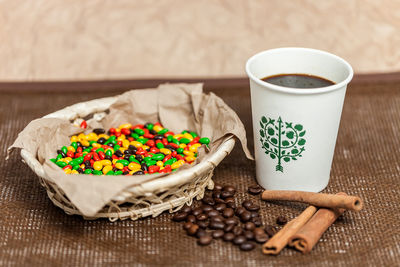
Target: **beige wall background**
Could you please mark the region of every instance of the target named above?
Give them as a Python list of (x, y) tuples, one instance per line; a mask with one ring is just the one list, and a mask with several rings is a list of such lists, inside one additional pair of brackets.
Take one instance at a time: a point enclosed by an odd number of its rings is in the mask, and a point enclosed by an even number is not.
[(0, 5), (0, 80), (6, 81), (57, 80), (73, 80), (166, 77), (222, 77), (245, 76), (244, 67), (246, 59), (255, 53), (265, 49), (286, 46), (302, 46), (326, 50), (345, 58), (352, 64), (356, 72), (390, 72), (400, 70), (400, 2), (391, 0), (317, 0), (285, 1), (280, 0), (260, 1), (230, 0), (219, 1), (205, 0), (188, 1), (184, 0), (116, 0), (112, 1), (82, 0), (1, 0)]

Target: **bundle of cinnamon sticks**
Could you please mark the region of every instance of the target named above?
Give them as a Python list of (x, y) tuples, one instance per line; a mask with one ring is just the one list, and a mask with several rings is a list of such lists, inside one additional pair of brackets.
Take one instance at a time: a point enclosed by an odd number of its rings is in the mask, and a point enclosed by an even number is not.
[(347, 210), (358, 211), (362, 209), (363, 203), (359, 197), (354, 196), (350, 196), (342, 192), (335, 194), (316, 193), (299, 191), (271, 190), (265, 190), (262, 195), (262, 200), (276, 200), (295, 201), (310, 204), (300, 215), (286, 224), (283, 228), (264, 244), (262, 250), (264, 254), (277, 255), (287, 244), (304, 253), (309, 253), (330, 225), (332, 225), (337, 218)]

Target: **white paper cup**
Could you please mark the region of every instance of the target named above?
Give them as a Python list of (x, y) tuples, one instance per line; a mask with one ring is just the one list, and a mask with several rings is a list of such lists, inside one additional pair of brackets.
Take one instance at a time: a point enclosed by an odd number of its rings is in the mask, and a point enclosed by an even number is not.
[[(251, 97), (257, 181), (264, 189), (281, 190), (298, 190), (316, 192), (323, 190), (328, 185), (334, 151), (347, 84), (352, 80), (353, 72), (351, 67), (344, 59), (329, 53), (309, 48), (279, 48), (261, 52), (247, 60), (246, 71), (250, 81)], [(334, 85), (320, 88), (304, 89), (291, 88), (274, 85), (260, 80), (266, 77), (280, 74), (309, 74), (325, 78), (334, 82)]]

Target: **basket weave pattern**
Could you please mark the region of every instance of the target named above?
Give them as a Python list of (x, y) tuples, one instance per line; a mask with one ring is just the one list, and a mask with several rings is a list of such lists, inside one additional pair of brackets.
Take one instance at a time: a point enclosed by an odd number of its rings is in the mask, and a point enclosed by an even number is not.
[[(180, 209), (185, 204), (191, 205), (194, 198), (201, 199), (204, 195), (205, 188), (213, 189), (214, 184), (212, 178), (214, 168), (230, 153), (234, 146), (235, 140), (231, 138), (221, 144), (214, 153), (193, 167), (162, 177), (157, 178), (125, 189), (116, 196), (93, 217), (85, 217), (71, 202), (62, 190), (46, 176), (43, 167), (33, 155), (26, 150), (21, 149), (21, 155), (25, 162), (39, 177), (41, 185), (46, 189), (48, 196), (54, 204), (65, 211), (68, 215), (81, 215), (86, 219), (108, 218), (111, 221), (122, 220), (127, 219), (136, 220), (142, 217), (151, 216), (157, 216), (166, 210), (173, 212)], [(60, 118), (72, 121), (91, 116), (96, 120), (100, 120), (104, 117), (104, 113), (117, 98), (115, 97), (108, 97), (80, 103), (65, 108), (56, 112), (46, 115), (45, 118)]]

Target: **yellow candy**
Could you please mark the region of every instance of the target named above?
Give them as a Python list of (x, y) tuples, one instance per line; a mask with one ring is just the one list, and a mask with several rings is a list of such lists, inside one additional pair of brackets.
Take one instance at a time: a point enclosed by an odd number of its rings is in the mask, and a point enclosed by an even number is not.
[(103, 166), (113, 165), (111, 164), (113, 163), (109, 160), (102, 160), (100, 161)]
[(194, 153), (190, 151), (186, 150), (184, 150), (183, 153), (184, 155), (194, 157)]
[(187, 133), (186, 133), (182, 135), (184, 136), (182, 137), (189, 139), (191, 142), (193, 140), (193, 136), (191, 134)]
[(102, 161), (96, 161), (95, 163), (94, 161), (93, 168), (96, 170), (101, 170), (103, 167), (102, 163), (100, 162)]
[(149, 147), (150, 146), (144, 145), (141, 147), (145, 150), (147, 150)]
[(117, 138), (117, 141), (122, 141), (126, 139), (125, 137), (126, 136), (122, 134), (122, 135)]
[(122, 145), (124, 148), (128, 148), (130, 144), (129, 140), (126, 139), (122, 141)]
[(72, 159), (71, 157), (67, 157), (63, 159), (60, 160), (62, 160), (68, 164)]
[(136, 171), (140, 169), (141, 169), (141, 165), (134, 162), (131, 162), (128, 166), (128, 168), (132, 171), (136, 170), (134, 171)]
[(137, 148), (144, 146), (141, 144), (143, 143), (141, 143), (137, 141), (131, 141), (133, 142), (129, 143)]
[(90, 141), (97, 141), (98, 139), (98, 137), (96, 133), (92, 132), (93, 133), (89, 133), (87, 136), (87, 140)]
[(87, 140), (86, 137), (87, 136), (83, 133), (81, 133), (78, 135), (78, 139), (81, 141), (82, 140)]
[(109, 137), (109, 136), (105, 134), (102, 134), (98, 135), (98, 138), (103, 138), (108, 139)]
[(102, 171), (104, 175), (105, 174), (106, 174), (114, 168), (110, 165), (107, 166), (105, 166)]
[(71, 173), (72, 174), (78, 174), (80, 173), (76, 170), (72, 170)]
[(155, 125), (153, 128), (154, 131), (158, 132), (164, 129), (163, 127), (159, 125)]
[(83, 163), (82, 165), (81, 163), (80, 168), (85, 169), (85, 165)]
[(185, 159), (187, 162), (191, 162), (195, 161), (196, 158), (193, 156), (186, 156)]
[(90, 143), (86, 140), (82, 140), (80, 141), (83, 146), (89, 147), (90, 145)]
[(119, 149), (122, 153), (128, 148), (121, 147)]
[(178, 146), (181, 148), (185, 148), (187, 145), (182, 143)]
[(71, 146), (68, 146), (67, 149), (69, 151), (75, 152), (75, 148)]
[(114, 166), (119, 159), (113, 159), (112, 164), (114, 164)]
[(161, 148), (160, 151), (162, 153), (165, 155), (168, 155), (172, 153), (171, 150), (165, 148)]
[(182, 160), (178, 160), (178, 161), (174, 163), (171, 165), (171, 169), (176, 169), (182, 166), (185, 162)]
[(116, 163), (115, 166), (116, 168), (121, 170), (122, 168), (123, 170), (124, 166), (122, 163)]
[(133, 126), (129, 123), (125, 123), (127, 124), (123, 124), (119, 126), (119, 129), (130, 128)]
[(71, 173), (71, 169), (67, 169), (69, 168), (65, 169), (64, 170), (65, 174), (70, 174)]
[(73, 141), (74, 142), (78, 142), (78, 138), (75, 134), (74, 136), (72, 136), (70, 140), (72, 144)]
[(192, 153), (196, 153), (198, 149), (201, 145), (202, 144), (197, 143), (195, 145), (194, 143), (191, 147), (190, 145), (189, 151), (194, 152)]
[(182, 135), (184, 134), (175, 134), (173, 137), (176, 139), (178, 139), (184, 136)]
[(160, 167), (160, 168), (163, 167), (163, 162), (162, 161), (158, 161), (157, 160), (156, 165)]
[(94, 143), (91, 145), (95, 148), (97, 148), (101, 147), (101, 144), (98, 143)]

